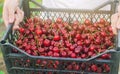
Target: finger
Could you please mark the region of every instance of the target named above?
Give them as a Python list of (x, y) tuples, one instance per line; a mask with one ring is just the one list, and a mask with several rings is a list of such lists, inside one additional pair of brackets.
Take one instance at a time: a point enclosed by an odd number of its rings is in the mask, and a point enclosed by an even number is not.
[(19, 28), (19, 23), (21, 22), (23, 18), (23, 14), (21, 10), (19, 10), (21, 9), (17, 7), (17, 8), (15, 16), (15, 23), (13, 29), (15, 30)]
[(119, 15), (120, 13), (120, 6), (119, 4), (117, 11), (118, 10)]
[(117, 30), (116, 26), (118, 19), (118, 13), (114, 14), (111, 16), (111, 26), (114, 34), (117, 34)]
[(8, 13), (9, 23), (13, 23), (15, 19), (15, 9), (12, 8), (11, 10), (9, 7), (8, 11), (9, 15)]
[(21, 8), (17, 7), (17, 8), (15, 16), (15, 23), (13, 29), (15, 30), (19, 28), (19, 23), (22, 22), (24, 15), (23, 11), (19, 9)]
[(114, 27), (116, 26), (118, 19), (118, 13), (114, 14), (111, 16), (111, 26)]
[(120, 29), (120, 4), (118, 7), (118, 14), (119, 18), (117, 22), (117, 27), (116, 25), (117, 29)]
[(8, 21), (9, 23), (8, 18), (8, 11), (6, 7), (3, 7), (3, 15), (2, 16), (6, 27), (8, 27)]
[(16, 11), (19, 17), (20, 22), (22, 22), (22, 21), (24, 17), (24, 12), (19, 8), (17, 8), (17, 11)]
[(120, 17), (117, 22), (117, 27), (116, 25), (117, 29), (120, 29)]
[(112, 27), (113, 32), (116, 36), (117, 34), (117, 29), (114, 27)]
[(20, 21), (19, 23), (19, 18), (18, 14), (15, 14), (15, 22), (13, 28), (13, 30), (19, 29), (19, 25)]

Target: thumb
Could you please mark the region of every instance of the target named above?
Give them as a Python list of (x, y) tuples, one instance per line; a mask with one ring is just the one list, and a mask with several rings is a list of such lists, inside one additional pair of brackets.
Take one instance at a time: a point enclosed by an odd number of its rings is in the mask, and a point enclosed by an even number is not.
[(120, 29), (120, 17), (117, 23), (117, 29)]
[(117, 29), (114, 27), (112, 27), (113, 32), (116, 36), (117, 34)]
[(9, 23), (13, 23), (15, 18), (15, 10), (13, 9), (9, 9), (8, 11), (9, 15), (8, 13)]
[(13, 30), (17, 30), (19, 27), (19, 18), (18, 14), (15, 14), (15, 20)]
[(120, 13), (120, 6), (119, 4), (117, 11), (118, 9), (118, 13)]

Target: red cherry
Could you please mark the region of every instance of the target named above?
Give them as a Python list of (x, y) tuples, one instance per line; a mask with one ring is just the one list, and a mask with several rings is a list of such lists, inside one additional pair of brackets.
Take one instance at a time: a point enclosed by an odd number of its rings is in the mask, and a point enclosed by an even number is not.
[(41, 62), (41, 60), (39, 59), (35, 62), (38, 64), (42, 63)]
[(95, 46), (93, 45), (91, 46), (90, 47), (90, 51), (92, 51), (92, 53), (95, 49)]
[(101, 18), (100, 21), (101, 24), (105, 24), (105, 22), (106, 22), (104, 18)]
[(58, 47), (54, 47), (53, 50), (54, 52), (58, 53), (60, 51)]
[(38, 23), (40, 20), (40, 18), (36, 16), (36, 17), (33, 18), (34, 23)]
[(28, 63), (30, 63), (30, 60), (28, 59), (25, 61)]
[(75, 47), (74, 46), (70, 46), (70, 50), (73, 51), (74, 51)]
[(28, 44), (25, 48), (25, 50), (30, 50), (31, 46), (29, 45)]
[(102, 31), (101, 34), (101, 36), (106, 37), (106, 32)]
[(45, 39), (43, 43), (45, 47), (46, 45), (46, 47), (50, 46), (50, 40), (46, 39)]
[(42, 30), (36, 30), (36, 34), (39, 35), (43, 34), (42, 33)]
[(87, 46), (89, 45), (91, 41), (88, 39), (87, 40), (86, 38), (85, 43)]
[(46, 21), (47, 25), (51, 25), (52, 24), (52, 20), (51, 19), (47, 19)]
[(48, 54), (48, 56), (53, 56), (53, 52), (51, 51), (49, 51)]
[(67, 52), (69, 56), (74, 52), (71, 51), (65, 51)]
[(77, 20), (73, 22), (73, 25), (78, 25), (79, 23), (79, 21)]
[(101, 41), (98, 37), (95, 41), (96, 44), (100, 44), (101, 42)]
[(86, 53), (89, 51), (89, 48), (86, 47), (85, 46), (83, 51)]
[(81, 57), (82, 58), (86, 58), (86, 54), (82, 54)]
[(76, 39), (79, 40), (81, 39), (81, 35), (80, 34), (76, 34)]
[(83, 63), (80, 65), (82, 70), (84, 70), (86, 67), (86, 65), (87, 64)]
[(75, 65), (74, 68), (75, 70), (79, 70), (80, 68), (80, 66), (79, 65)]
[(46, 50), (43, 48), (38, 48), (38, 50), (41, 54), (42, 53)]
[(60, 40), (60, 36), (59, 35), (55, 35), (54, 37), (54, 41), (59, 41)]
[(55, 57), (59, 57), (60, 56), (59, 53), (55, 53), (57, 52), (53, 53), (54, 58)]
[(103, 64), (103, 66), (106, 72), (110, 72), (110, 66), (107, 64)]
[(88, 52), (88, 56), (90, 56), (91, 57), (94, 53), (90, 51)]
[(71, 53), (71, 58), (76, 58), (76, 54), (75, 53)]
[(47, 33), (47, 30), (44, 28), (42, 28), (42, 30), (43, 34)]
[(62, 57), (66, 57), (67, 55), (66, 51), (61, 51), (61, 55)]
[(78, 41), (77, 44), (77, 45), (82, 46), (83, 44), (83, 42), (82, 41)]
[(72, 70), (73, 66), (72, 65), (68, 65), (67, 68), (68, 70)]
[(98, 68), (96, 65), (92, 65), (91, 68), (92, 71), (95, 72), (99, 69)]
[(17, 40), (16, 43), (17, 44), (19, 45), (22, 44), (22, 40)]
[(31, 50), (29, 50), (25, 51), (29, 54), (31, 54)]
[(57, 18), (56, 22), (58, 23), (62, 23), (63, 19), (62, 21), (62, 18)]
[(75, 48), (74, 52), (77, 54), (79, 54), (81, 50), (81, 48)]
[(102, 68), (101, 67), (97, 69), (97, 73), (102, 73)]
[(32, 23), (33, 22), (32, 18), (31, 18), (27, 19), (28, 24), (29, 23)]
[(91, 25), (91, 21), (88, 19), (86, 19), (85, 22), (86, 25)]
[(110, 55), (108, 54), (104, 54), (100, 57), (103, 59), (110, 59)]
[(19, 28), (20, 33), (24, 33), (25, 31), (25, 29), (23, 28)]

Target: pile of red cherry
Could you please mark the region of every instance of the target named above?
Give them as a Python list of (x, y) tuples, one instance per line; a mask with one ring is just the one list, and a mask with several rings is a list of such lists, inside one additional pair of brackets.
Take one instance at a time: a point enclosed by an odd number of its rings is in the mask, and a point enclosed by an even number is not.
[[(15, 43), (16, 43), (16, 47), (17, 46), (24, 51), (29, 54), (35, 56), (46, 56), (57, 57), (72, 58), (76, 58), (85, 59), (90, 58), (98, 54), (110, 49), (114, 47), (114, 35), (112, 31), (111, 25), (109, 22), (102, 18), (98, 21), (94, 23), (91, 21), (87, 19), (83, 22), (85, 23), (81, 23), (78, 21), (77, 20), (70, 23), (63, 21), (62, 18), (57, 18), (54, 22), (50, 19), (48, 19), (44, 20), (38, 17), (33, 17), (35, 18), (30, 18), (26, 20), (26, 23), (22, 24), (18, 32), (18, 37)], [(101, 59), (110, 59), (110, 54), (105, 54), (98, 58)], [(96, 72), (97, 70), (97, 65), (93, 64), (92, 66), (91, 64), (92, 71)], [(108, 66), (107, 64), (107, 68), (110, 68)], [(103, 65), (106, 67), (106, 64)], [(109, 71), (111, 69), (107, 70)]]

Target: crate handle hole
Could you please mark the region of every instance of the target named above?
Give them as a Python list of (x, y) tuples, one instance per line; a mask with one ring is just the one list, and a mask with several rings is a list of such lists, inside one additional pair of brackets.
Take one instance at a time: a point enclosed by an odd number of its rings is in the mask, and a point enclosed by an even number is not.
[(0, 42), (1, 44), (5, 44), (7, 42), (5, 40), (1, 40)]

